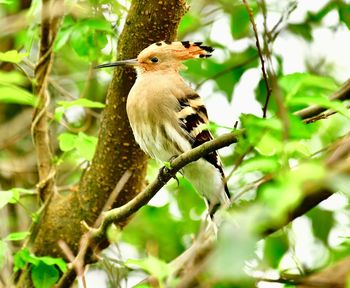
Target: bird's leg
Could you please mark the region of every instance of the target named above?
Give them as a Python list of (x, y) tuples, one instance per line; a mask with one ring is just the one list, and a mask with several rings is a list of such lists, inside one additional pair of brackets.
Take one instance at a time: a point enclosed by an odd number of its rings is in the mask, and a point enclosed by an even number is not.
[[(178, 157), (179, 156), (175, 155), (173, 156), (167, 161), (163, 162), (164, 166), (160, 169), (161, 171), (159, 172), (163, 173), (167, 173), (171, 170), (172, 166), (172, 161)], [(178, 187), (179, 185), (179, 181), (176, 175), (173, 175), (172, 178), (176, 180)]]

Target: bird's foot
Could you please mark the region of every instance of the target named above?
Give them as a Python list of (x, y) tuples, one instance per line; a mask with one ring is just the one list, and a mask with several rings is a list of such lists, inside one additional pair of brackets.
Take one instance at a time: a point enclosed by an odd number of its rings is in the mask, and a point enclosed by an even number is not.
[[(164, 161), (163, 164), (164, 166), (160, 169), (160, 173), (166, 174), (167, 173), (172, 169), (172, 164), (173, 160), (177, 158), (177, 155), (175, 155), (171, 157), (168, 161)], [(179, 187), (179, 181), (176, 175), (172, 176), (173, 179), (175, 179)]]

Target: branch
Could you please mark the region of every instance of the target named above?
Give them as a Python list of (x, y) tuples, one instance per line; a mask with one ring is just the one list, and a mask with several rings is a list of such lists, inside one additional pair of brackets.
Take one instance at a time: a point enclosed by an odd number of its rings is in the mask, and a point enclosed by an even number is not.
[[(341, 101), (348, 100), (350, 99), (350, 79), (349, 79), (335, 92), (330, 97), (329, 99), (333, 101), (337, 100)], [(295, 114), (303, 119), (305, 119), (313, 117), (327, 110), (327, 108), (322, 107), (314, 105), (298, 111)]]
[(267, 94), (265, 103), (263, 109), (263, 118), (266, 118), (267, 109), (272, 90), (269, 83), (268, 78), (265, 67), (265, 63), (262, 50), (259, 39), (257, 29), (254, 18), (253, 12), (247, 1), (248, 0), (243, 0), (243, 2), (246, 8), (249, 15), (250, 21), (252, 25), (256, 42), (256, 47), (257, 47), (260, 60), (261, 64), (261, 69), (263, 74), (263, 78), (266, 86)]
[(115, 222), (119, 222), (123, 221), (133, 214), (150, 201), (153, 197), (169, 180), (175, 176), (178, 171), (188, 164), (201, 158), (209, 153), (237, 142), (237, 137), (243, 133), (243, 129), (234, 133), (225, 134), (213, 140), (207, 142), (191, 150), (180, 155), (171, 162), (171, 168), (167, 168), (165, 167), (161, 168), (156, 179), (152, 183), (147, 186), (145, 190), (123, 206), (116, 208), (104, 213), (100, 227), (96, 229), (92, 229), (94, 236), (96, 242), (103, 238), (109, 225)]

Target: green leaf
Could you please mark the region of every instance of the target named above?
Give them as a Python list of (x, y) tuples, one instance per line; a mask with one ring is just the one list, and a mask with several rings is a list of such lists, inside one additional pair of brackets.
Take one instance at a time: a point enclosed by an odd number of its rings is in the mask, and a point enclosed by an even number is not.
[(289, 134), (290, 139), (310, 139), (317, 130), (319, 125), (316, 123), (305, 124), (300, 118), (292, 114), (288, 114), (289, 128), (288, 132)]
[(4, 207), (6, 205), (11, 202), (11, 199), (13, 199), (13, 193), (10, 191), (0, 191), (0, 209)]
[(60, 269), (63, 272), (67, 271), (67, 265), (64, 260), (60, 258), (56, 258), (48, 256), (44, 256), (40, 257), (36, 256), (33, 254), (31, 254), (28, 248), (23, 248), (17, 252), (14, 257), (14, 264), (16, 269), (14, 270), (22, 269), (25, 265), (27, 263), (33, 264), (34, 266), (38, 266), (40, 262), (41, 263), (45, 264), (43, 265), (52, 266), (57, 265)]
[(70, 133), (63, 133), (58, 136), (59, 144), (60, 149), (65, 152), (68, 151), (73, 150), (76, 146), (75, 147), (77, 140), (78, 136), (74, 134)]
[(5, 263), (7, 258), (7, 254), (9, 250), (8, 244), (5, 241), (1, 240), (0, 241), (0, 268), (2, 268), (3, 267)]
[(59, 105), (66, 109), (75, 106), (79, 106), (89, 108), (103, 108), (106, 106), (103, 103), (94, 101), (85, 98), (82, 98), (71, 101), (59, 101), (57, 102), (58, 104)]
[(302, 92), (305, 96), (306, 90), (322, 91), (331, 92), (335, 90), (339, 87), (332, 78), (316, 75), (305, 73), (292, 73), (294, 74), (285, 75), (279, 79), (279, 84), (281, 88), (285, 91), (287, 99), (294, 97), (297, 93)]
[(330, 232), (333, 227), (335, 220), (334, 222), (333, 212), (325, 210), (316, 207), (306, 214), (310, 218), (312, 225), (313, 234), (327, 246), (328, 246), (328, 236)]
[(71, 35), (72, 31), (71, 27), (66, 29), (64, 29), (60, 30), (57, 36), (57, 38), (55, 42), (54, 47), (55, 52), (56, 52), (60, 49), (65, 45), (66, 45)]
[(245, 173), (255, 171), (259, 171), (269, 173), (273, 172), (279, 169), (280, 165), (278, 161), (278, 158), (272, 157), (267, 157), (257, 156), (255, 157), (247, 159), (249, 160), (244, 161), (240, 167), (240, 172)]
[(29, 231), (24, 231), (22, 232), (15, 232), (8, 235), (4, 240), (7, 241), (19, 241), (24, 239), (31, 234), (30, 233)]
[(77, 135), (70, 133), (65, 133), (67, 132), (60, 134), (58, 138), (59, 142), (59, 146), (62, 151), (70, 151), (74, 149), (76, 149), (83, 158), (89, 161), (91, 161), (95, 151), (97, 143), (97, 137), (91, 136), (86, 135), (85, 133), (81, 132)]
[(35, 256), (30, 253), (28, 248), (23, 248), (17, 252), (14, 256), (14, 271), (24, 268), (27, 263), (32, 263), (30, 264), (38, 265), (39, 261)]
[(201, 23), (199, 15), (195, 13), (191, 13), (191, 9), (190, 8), (189, 12), (184, 15), (181, 20), (178, 29), (178, 34), (180, 37), (187, 34), (189, 32), (187, 31), (192, 31), (196, 29), (196, 27), (199, 27)]
[(350, 4), (347, 4), (343, 2), (338, 2), (337, 4), (339, 8), (338, 7), (338, 12), (340, 20), (341, 21), (346, 25), (349, 30), (350, 28)]
[(65, 108), (61, 106), (57, 107), (56, 108), (54, 114), (54, 119), (58, 122), (60, 122), (62, 119), (65, 112)]
[(304, 142), (300, 141), (290, 141), (284, 145), (284, 152), (290, 157), (294, 158), (305, 157), (310, 157), (312, 153), (311, 153), (309, 148), (308, 147)]
[(272, 133), (265, 133), (260, 140), (254, 147), (259, 153), (260, 154), (264, 156), (272, 156), (277, 154), (281, 152), (283, 148), (283, 146), (281, 140), (277, 139)]
[(89, 52), (89, 45), (87, 45), (87, 35), (89, 28), (86, 26), (82, 26), (78, 25), (80, 26), (75, 26), (71, 34), (71, 39), (70, 44), (71, 42), (72, 47), (77, 54), (82, 57), (87, 56), (88, 56)]
[(91, 161), (95, 152), (97, 144), (97, 137), (93, 136), (89, 136), (82, 132), (80, 132), (76, 141), (75, 146), (77, 150), (83, 158), (89, 161)]
[(167, 263), (163, 261), (162, 260), (152, 256), (147, 257), (149, 258), (141, 259), (128, 259), (125, 264), (128, 266), (131, 265), (135, 265), (147, 272), (161, 281), (167, 277), (171, 272), (171, 270)]
[(85, 19), (79, 23), (79, 25), (83, 25), (88, 26), (88, 27), (93, 29), (94, 30), (98, 30), (110, 33), (112, 33), (114, 32), (110, 23), (107, 21), (103, 19), (93, 18), (89, 18), (91, 19)]
[(47, 265), (57, 265), (63, 273), (67, 271), (67, 265), (65, 261), (61, 258), (56, 258), (48, 256), (44, 256), (36, 258), (40, 260), (40, 261)]
[(275, 234), (273, 234), (265, 239), (264, 244), (264, 258), (272, 268), (278, 268), (278, 266), (281, 260), (284, 255), (288, 250), (289, 246), (288, 243), (288, 239), (286, 235), (283, 233), (279, 232)]
[(9, 50), (11, 51), (1, 52), (0, 53), (0, 61), (8, 62), (17, 64), (21, 62), (24, 58), (28, 56), (28, 53), (18, 53), (18, 51), (14, 50)]
[(0, 191), (0, 209), (9, 203), (14, 204), (18, 202), (20, 198), (20, 192), (21, 194), (24, 190), (27, 194), (28, 192), (28, 190), (21, 188), (13, 188), (7, 191)]
[(0, 102), (5, 103), (9, 103), (34, 106), (36, 105), (36, 97), (31, 93), (17, 86), (11, 85), (4, 85), (0, 83)]
[(48, 265), (47, 265), (43, 262), (39, 262), (39, 264), (33, 267), (31, 273), (32, 280), (35, 288), (50, 288), (58, 281), (59, 277), (59, 272), (54, 266)]
[(235, 5), (232, 10), (230, 18), (231, 20), (231, 25), (230, 25), (233, 38), (238, 39), (240, 39), (247, 36), (249, 32), (250, 21), (248, 12), (245, 6), (243, 5)]
[(13, 70), (15, 71), (9, 71), (3, 72), (5, 71), (0, 71), (0, 85), (6, 85), (10, 84), (14, 85), (18, 85), (22, 86), (28, 83), (28, 79), (21, 73), (17, 71)]
[(308, 41), (312, 41), (313, 40), (312, 31), (311, 25), (308, 23), (303, 23), (301, 24), (288, 24), (287, 28), (288, 30), (296, 35), (303, 37), (304, 39)]

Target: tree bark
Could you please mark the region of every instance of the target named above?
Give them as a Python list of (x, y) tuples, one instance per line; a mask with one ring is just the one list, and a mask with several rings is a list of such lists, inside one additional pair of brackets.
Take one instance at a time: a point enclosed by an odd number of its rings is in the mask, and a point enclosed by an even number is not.
[[(143, 189), (146, 172), (147, 158), (135, 142), (126, 114), (126, 101), (128, 93), (134, 82), (136, 76), (134, 71), (129, 68), (123, 69), (117, 68), (114, 73), (113, 78), (108, 90), (105, 109), (102, 116), (97, 148), (90, 166), (82, 176), (78, 190), (68, 195), (54, 194), (47, 204), (39, 222), (32, 233), (31, 250), (37, 255), (49, 255), (55, 257), (66, 257), (58, 245), (58, 241), (63, 240), (75, 255), (79, 249), (79, 242), (85, 231), (81, 225), (82, 220), (91, 226), (100, 214), (110, 194), (126, 170), (132, 171), (132, 175), (122, 191), (118, 196), (113, 206), (117, 207), (129, 201)], [(135, 58), (140, 51), (151, 43), (162, 40), (167, 40), (171, 41), (175, 39), (178, 25), (181, 18), (188, 8), (185, 0), (154, 1), (146, 0), (133, 0), (121, 35), (118, 42), (118, 59)], [(21, 274), (16, 287), (30, 287), (30, 275), (28, 269)], [(69, 286), (75, 278), (74, 272), (64, 285)], [(126, 223), (115, 223), (122, 228)], [(109, 245), (105, 241), (102, 246)]]

